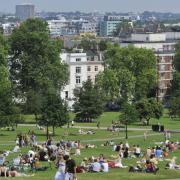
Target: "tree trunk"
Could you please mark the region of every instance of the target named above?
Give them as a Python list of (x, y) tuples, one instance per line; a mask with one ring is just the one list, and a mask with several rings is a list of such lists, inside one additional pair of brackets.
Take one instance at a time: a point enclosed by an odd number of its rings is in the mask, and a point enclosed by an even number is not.
[(55, 126), (53, 124), (53, 136), (55, 136)]
[(147, 119), (147, 126), (149, 126), (149, 123), (150, 119)]
[(49, 138), (49, 126), (47, 124), (47, 128), (46, 137), (48, 141)]
[(35, 116), (36, 126), (38, 121), (38, 116), (36, 112), (35, 111)]
[(128, 139), (128, 128), (127, 130), (128, 123), (126, 121), (125, 126), (125, 131), (126, 135), (125, 138)]

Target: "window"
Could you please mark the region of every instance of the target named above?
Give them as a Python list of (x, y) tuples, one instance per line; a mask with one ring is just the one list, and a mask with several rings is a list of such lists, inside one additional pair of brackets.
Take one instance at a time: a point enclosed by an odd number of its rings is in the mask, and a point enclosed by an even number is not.
[(80, 74), (81, 72), (81, 67), (76, 67), (76, 73)]
[(160, 66), (160, 71), (165, 71), (166, 70), (166, 66), (167, 65), (163, 64), (161, 65)]
[(165, 73), (160, 73), (160, 79), (165, 79)]
[(87, 69), (87, 71), (91, 71), (91, 66), (88, 66)]
[(88, 80), (91, 80), (91, 76), (88, 76)]
[(76, 58), (76, 62), (80, 62), (81, 60), (81, 58)]
[(65, 98), (68, 98), (68, 91), (65, 91)]
[(76, 76), (76, 84), (80, 84), (81, 83), (81, 79), (80, 76)]
[(163, 94), (165, 93), (165, 90), (164, 89), (160, 89), (160, 93)]
[(98, 71), (98, 66), (95, 66), (95, 71)]

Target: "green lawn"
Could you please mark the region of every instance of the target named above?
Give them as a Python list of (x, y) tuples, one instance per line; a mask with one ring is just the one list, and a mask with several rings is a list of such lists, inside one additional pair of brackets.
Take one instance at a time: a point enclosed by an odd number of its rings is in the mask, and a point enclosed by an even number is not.
[[(73, 157), (76, 161), (78, 165), (84, 157), (97, 156), (102, 152), (109, 160), (111, 156), (117, 154), (113, 152), (111, 147), (104, 147), (100, 145), (105, 142), (105, 139), (114, 139), (115, 142), (126, 141), (122, 138), (125, 136), (124, 130), (118, 133), (113, 133), (106, 130), (94, 130), (95, 134), (91, 135), (78, 135), (78, 129), (72, 128), (67, 129), (65, 128), (56, 128), (56, 135), (52, 140), (59, 141), (62, 137), (67, 140), (81, 140), (82, 144), (84, 145), (88, 143), (98, 146), (94, 149), (81, 149), (81, 156), (77, 158), (76, 156)], [(129, 173), (127, 169), (110, 169), (110, 172), (106, 174), (104, 173), (93, 174), (93, 173), (78, 174), (78, 180), (91, 180), (95, 179), (102, 180), (108, 180), (110, 179), (117, 180), (121, 179), (126, 180), (148, 180), (167, 179), (180, 178), (180, 170), (166, 170), (164, 169), (166, 162), (159, 162), (160, 171), (156, 175), (152, 174), (138, 173)], [(34, 125), (34, 127), (30, 126), (24, 127), (19, 126), (15, 131), (8, 131), (4, 129), (1, 129), (0, 136), (0, 150), (9, 150), (13, 148), (15, 143), (16, 135), (21, 132), (26, 133), (30, 130), (34, 129), (37, 136), (37, 140), (41, 142), (46, 140), (45, 134), (42, 130), (38, 130)], [(148, 133), (149, 135), (146, 142), (143, 139), (143, 135), (144, 131), (137, 131), (133, 130), (128, 132), (129, 137), (128, 141), (130, 145), (138, 144), (144, 149), (150, 146), (155, 146), (155, 142), (160, 142), (164, 140), (164, 136), (163, 133), (157, 133), (150, 131)], [(157, 124), (158, 121), (160, 124), (164, 124), (166, 129), (176, 129), (180, 128), (180, 121), (176, 120), (170, 120), (166, 112), (163, 117), (159, 121), (155, 119), (151, 119), (151, 124)], [(20, 178), (15, 178), (18, 180), (26, 179), (33, 180), (53, 180), (56, 170), (54, 166), (46, 172), (40, 172), (36, 173), (34, 177)], [(98, 119), (103, 127), (110, 127), (112, 120), (119, 120), (119, 113), (115, 112), (107, 112), (98, 118)], [(123, 161), (124, 165), (136, 165), (136, 162), (140, 159), (126, 159)], [(177, 150), (171, 154), (170, 157), (177, 156), (178, 158), (178, 162), (180, 165), (180, 150)], [(75, 123), (75, 125), (82, 126), (96, 126), (96, 123)], [(172, 134), (172, 141), (180, 141), (180, 134)], [(150, 128), (138, 124), (134, 124), (129, 126), (135, 128)], [(32, 122), (34, 117), (32, 115), (28, 115), (26, 120), (28, 122)], [(12, 154), (8, 158), (9, 161), (18, 154)], [(23, 148), (21, 153), (27, 152), (28, 148)], [(68, 136), (65, 136), (65, 132), (69, 131), (68, 132)], [(75, 115), (71, 114), (71, 118)], [(150, 136), (151, 133), (154, 136)], [(52, 129), (49, 130), (52, 131)]]
[[(180, 122), (180, 118), (179, 120), (178, 118), (173, 120), (169, 118), (168, 111), (169, 110), (165, 109), (163, 117), (158, 120), (156, 119), (151, 119), (150, 122), (150, 126), (143, 126), (141, 122), (136, 122), (130, 125), (129, 126), (129, 127), (134, 128), (147, 128), (147, 129), (151, 128), (151, 124), (155, 124), (160, 123), (160, 124), (165, 126), (165, 129), (178, 129), (178, 125), (177, 127), (178, 122)], [(98, 118), (97, 118), (96, 122), (92, 123), (79, 123), (75, 122), (75, 125), (78, 126), (89, 126), (96, 127), (97, 123), (97, 121), (100, 122), (100, 126), (103, 127), (111, 127), (112, 123), (112, 121), (119, 121), (119, 117), (120, 113), (118, 112), (105, 112)], [(35, 119), (34, 115), (23, 115), (23, 117), (26, 123), (35, 123)], [(75, 116), (75, 114), (74, 113), (70, 113), (70, 122)]]
[[(166, 162), (161, 162), (159, 166), (160, 166), (160, 170), (157, 174), (157, 175), (141, 173), (133, 173), (133, 174), (128, 172), (128, 169), (111, 169), (109, 173), (105, 174), (106, 173), (92, 174), (93, 173), (78, 174), (78, 179), (81, 180), (90, 180), (94, 179), (105, 180), (112, 178), (115, 180), (123, 179), (127, 180), (131, 179), (136, 180), (143, 179), (141, 180), (165, 179), (179, 178), (180, 176), (180, 171), (172, 170), (166, 170), (164, 169), (165, 165)], [(82, 155), (78, 158), (74, 157), (77, 163), (81, 163), (80, 162), (83, 158), (84, 157), (88, 157), (93, 156), (91, 155), (97, 156), (101, 153), (103, 153), (108, 159), (113, 154), (115, 154), (111, 149), (110, 147), (103, 147), (99, 145), (102, 143), (97, 143), (98, 148), (94, 149), (85, 149), (81, 151)], [(129, 139), (129, 142), (131, 145), (139, 143), (143, 148), (150, 146), (154, 146), (154, 142), (163, 140), (163, 136), (161, 135), (162, 136), (157, 135), (157, 136), (150, 137), (149, 136), (148, 141), (144, 142), (143, 140), (139, 138)], [(53, 179), (56, 170), (54, 168), (51, 170), (47, 170), (49, 171), (36, 173), (34, 177), (30, 177), (26, 179), (39, 180), (48, 180)], [(124, 160), (124, 164), (127, 165), (131, 165), (131, 164), (135, 165), (137, 160), (139, 159), (126, 159), (128, 160)], [(170, 157), (175, 156), (180, 157), (180, 150), (178, 150), (170, 155), (172, 156)], [(173, 140), (175, 140), (179, 137), (176, 133), (176, 135), (173, 135)], [(25, 178), (15, 178), (19, 180), (20, 180)], [(24, 151), (28, 150), (26, 148), (22, 150)], [(180, 163), (180, 161), (178, 158), (178, 163)]]

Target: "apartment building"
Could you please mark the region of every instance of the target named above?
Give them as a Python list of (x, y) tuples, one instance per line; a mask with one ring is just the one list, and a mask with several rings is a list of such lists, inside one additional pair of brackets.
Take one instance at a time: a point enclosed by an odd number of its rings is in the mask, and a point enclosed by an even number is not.
[(26, 19), (35, 17), (35, 5), (31, 4), (22, 4), (20, 5), (16, 5), (16, 17), (22, 21), (26, 20)]
[(94, 82), (98, 73), (104, 70), (103, 64), (102, 60), (101, 55), (88, 52), (83, 52), (83, 50), (80, 50), (80, 49), (70, 53), (64, 52), (62, 52), (60, 56), (61, 56), (62, 61), (68, 64), (69, 68), (69, 82), (61, 93), (61, 97), (64, 99), (66, 99), (69, 107), (72, 108), (72, 106), (74, 102), (74, 89), (80, 87), (82, 87), (83, 82), (88, 81), (86, 80), (91, 79), (93, 83)]
[(167, 41), (166, 34), (164, 33), (155, 33), (157, 34), (151, 33), (145, 33), (141, 34), (132, 34), (130, 39), (129, 39), (125, 41), (121, 42), (121, 46), (124, 47), (128, 46), (129, 44), (133, 44), (135, 47), (142, 48), (152, 49), (154, 52), (157, 58), (157, 81), (158, 85), (157, 92), (157, 96), (158, 100), (162, 101), (166, 96), (168, 96), (167, 92), (171, 85), (172, 75), (173, 70), (172, 63), (174, 58), (175, 52), (175, 47), (176, 41), (169, 39)]
[(113, 36), (114, 32), (116, 31), (118, 26), (121, 22), (125, 20), (129, 22), (132, 26), (133, 22), (132, 24), (132, 17), (130, 16), (120, 16), (122, 15), (117, 16), (107, 15), (109, 16), (104, 16), (104, 20), (100, 22), (100, 28), (99, 35), (102, 36)]

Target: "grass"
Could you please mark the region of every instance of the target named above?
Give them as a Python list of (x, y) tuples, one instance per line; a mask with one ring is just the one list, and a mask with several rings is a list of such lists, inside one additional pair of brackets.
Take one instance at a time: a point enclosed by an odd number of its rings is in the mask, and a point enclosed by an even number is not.
[[(70, 129), (64, 128), (56, 128), (56, 134), (57, 135), (53, 136), (53, 140), (58, 141), (63, 137), (64, 139), (69, 140), (77, 140), (86, 141), (90, 140), (91, 141), (95, 141), (98, 139), (103, 139), (104, 142), (104, 139), (109, 139), (113, 138), (114, 139), (118, 138), (122, 138), (125, 136), (125, 132), (123, 131), (113, 133), (109, 131), (105, 130), (96, 130), (98, 129), (92, 130), (96, 133), (91, 135), (87, 134), (85, 135), (81, 135), (78, 133), (78, 129), (74, 128), (68, 128)], [(46, 132), (42, 131), (43, 130), (38, 130), (38, 128), (34, 126), (35, 127), (23, 127), (19, 126), (14, 133), (14, 131), (8, 131), (4, 129), (1, 129), (0, 142), (1, 143), (7, 143), (7, 142), (11, 143), (15, 142), (17, 134), (22, 133), (26, 133), (26, 134), (30, 131), (34, 130), (37, 136), (37, 140), (42, 142), (46, 140)], [(141, 135), (145, 132), (141, 131), (142, 132), (136, 131), (129, 131), (129, 136)], [(87, 129), (83, 131), (91, 130), (92, 129)], [(66, 134), (68, 131), (68, 135)], [(52, 129), (49, 130), (52, 131)]]
[[(129, 174), (128, 169), (111, 169), (109, 173), (106, 174), (104, 173), (93, 174), (93, 173), (78, 174), (78, 180), (90, 180), (94, 179), (103, 180), (108, 180), (112, 178), (114, 180), (124, 179), (125, 180), (147, 180), (164, 179), (168, 179), (179, 178), (180, 176), (180, 171), (176, 170), (166, 170), (164, 169), (166, 162), (160, 162), (159, 167), (160, 167), (160, 171), (156, 175), (152, 174), (138, 173), (130, 173)], [(112, 151), (111, 147), (103, 147), (101, 146), (102, 142), (96, 142), (97, 148), (95, 149), (82, 149), (81, 152), (82, 156), (78, 157), (75, 156), (73, 157), (76, 161), (78, 165), (84, 157), (97, 156), (101, 153), (102, 153), (109, 159), (111, 155), (117, 154)], [(162, 134), (157, 133), (157, 136), (149, 136), (147, 140), (148, 141), (143, 141), (143, 138), (130, 138), (128, 141), (131, 145), (136, 144), (140, 144), (143, 149), (147, 148), (149, 146), (154, 146), (156, 141), (157, 142), (163, 141), (164, 137)], [(15, 178), (18, 180), (26, 179), (35, 180), (48, 180), (53, 179), (56, 171), (56, 170), (53, 166), (53, 170), (49, 169), (48, 171), (44, 172), (40, 172), (36, 173), (34, 177), (20, 178)], [(123, 162), (126, 165), (136, 165), (136, 161), (138, 161), (138, 159), (124, 159)], [(171, 157), (175, 156), (180, 157), (180, 150), (177, 150), (171, 154)], [(176, 141), (179, 137), (179, 134), (176, 134), (172, 135), (172, 140)], [(24, 148), (23, 147), (22, 152), (27, 152), (28, 148)], [(0, 150), (4, 150), (4, 146), (0, 146)], [(18, 155), (16, 154), (12, 155), (8, 158), (10, 159), (14, 156)], [(9, 134), (9, 138), (11, 139), (13, 134)], [(129, 134), (131, 135), (137, 132), (130, 132)], [(14, 146), (8, 146), (5, 148), (11, 148)], [(89, 135), (89, 139), (91, 139), (91, 135)], [(178, 159), (178, 163), (180, 163), (180, 159)], [(19, 128), (19, 130), (25, 130), (20, 128)], [(101, 134), (104, 131), (100, 131)], [(117, 143), (120, 140), (116, 140)], [(42, 138), (41, 136), (37, 138)], [(15, 137), (15, 133), (14, 131), (14, 135)], [(58, 132), (60, 132), (59, 129)], [(122, 141), (125, 142), (125, 140)], [(74, 130), (73, 128), (72, 131)], [(2, 140), (1, 138), (0, 141)]]
[[(114, 138), (115, 142), (126, 141), (122, 138), (126, 135), (123, 131), (119, 133), (112, 133), (105, 130), (96, 130), (94, 135), (78, 135), (78, 129), (72, 128), (67, 129), (61, 128), (56, 128), (56, 136), (52, 138), (58, 142), (63, 136), (67, 140), (81, 140), (83, 145), (87, 143), (95, 144), (98, 147), (94, 149), (82, 149), (80, 157), (73, 156), (78, 165), (84, 157), (98, 156), (102, 152), (109, 160), (111, 155), (115, 155), (116, 153), (112, 151), (112, 147), (104, 147), (100, 144), (104, 143), (106, 138)], [(108, 180), (110, 179), (117, 180), (121, 179), (126, 180), (144, 180), (171, 179), (180, 178), (180, 171), (176, 170), (165, 170), (165, 165), (167, 162), (159, 162), (160, 171), (156, 175), (152, 174), (138, 173), (129, 173), (127, 169), (110, 169), (110, 173), (100, 173), (94, 174), (92, 173), (78, 174), (78, 180), (91, 180), (95, 179), (102, 180)], [(21, 132), (26, 133), (30, 130), (34, 129), (37, 136), (37, 141), (45, 141), (46, 139), (45, 134), (42, 130), (38, 130), (35, 126), (23, 127), (19, 126), (15, 131), (6, 131), (5, 129), (1, 129), (0, 134), (0, 150), (9, 150), (13, 148), (15, 143), (16, 135)], [(128, 141), (131, 146), (135, 144), (139, 144), (144, 151), (149, 146), (151, 147), (156, 145), (154, 143), (164, 141), (164, 134), (156, 133), (149, 131), (148, 134), (156, 134), (153, 136), (149, 136), (145, 142), (143, 139), (143, 135), (144, 131), (137, 131), (133, 130), (128, 132), (129, 137)], [(34, 177), (16, 178), (18, 180), (22, 180), (26, 179), (33, 180), (49, 180), (53, 179), (56, 171), (55, 167), (53, 165), (53, 169), (50, 169), (44, 172), (37, 172)], [(119, 113), (111, 112), (106, 112), (97, 120), (101, 122), (101, 126), (107, 127), (111, 125), (112, 120), (119, 120)], [(164, 124), (166, 129), (176, 129), (180, 128), (180, 121), (176, 120), (170, 120), (166, 112), (163, 117), (159, 120), (160, 124)], [(136, 162), (140, 159), (124, 159), (123, 162), (124, 165), (136, 165)], [(180, 165), (180, 150), (177, 150), (171, 154), (170, 153), (170, 158), (174, 156), (178, 157), (177, 161)], [(75, 125), (86, 126), (96, 126), (96, 123), (75, 123)], [(172, 134), (172, 141), (180, 140), (179, 133), (175, 134)], [(31, 115), (26, 116), (28, 122), (33, 122), (33, 116)], [(12, 154), (8, 158), (9, 161), (18, 154)], [(157, 123), (157, 119), (152, 119), (151, 121), (152, 125)], [(129, 126), (130, 127), (145, 127), (134, 124)], [(28, 148), (23, 148), (22, 153), (28, 152)], [(66, 131), (70, 135), (64, 136)], [(71, 114), (71, 118), (75, 115)], [(89, 140), (94, 142), (88, 142)], [(139, 135), (139, 137), (136, 136)]]
[[(151, 124), (156, 124), (160, 123), (160, 124), (165, 126), (165, 129), (175, 129), (179, 128), (177, 126), (178, 120), (180, 123), (180, 119), (177, 118), (172, 120), (172, 119), (169, 118), (168, 111), (169, 110), (165, 109), (164, 114), (159, 120), (152, 118), (150, 121), (150, 126), (145, 126), (141, 123), (143, 122), (136, 122), (128, 126), (131, 128), (140, 128), (147, 129), (151, 128)], [(81, 123), (75, 122), (75, 126), (90, 126), (95, 127), (97, 126), (97, 122), (100, 122), (100, 126), (103, 127), (111, 127), (112, 125), (112, 121), (119, 121), (119, 118), (120, 112), (105, 112), (98, 118), (97, 118), (95, 122), (91, 123)], [(35, 123), (35, 119), (34, 115), (23, 115), (23, 117), (26, 123)], [(74, 113), (70, 113), (70, 121), (74, 119), (75, 115)]]

